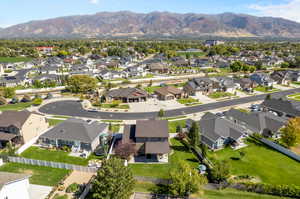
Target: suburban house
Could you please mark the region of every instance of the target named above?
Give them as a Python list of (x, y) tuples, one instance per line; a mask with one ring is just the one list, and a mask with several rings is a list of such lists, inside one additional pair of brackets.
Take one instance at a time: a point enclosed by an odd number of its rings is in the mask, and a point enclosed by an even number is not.
[[(201, 142), (206, 145), (211, 149), (213, 150), (217, 150), (223, 148), (224, 146), (229, 144), (238, 145), (242, 143), (242, 138), (244, 138), (247, 134), (247, 133), (246, 129), (236, 124), (229, 120), (219, 117), (214, 114), (209, 112), (204, 115), (199, 122), (200, 129), (201, 135)], [(186, 125), (189, 130), (190, 129), (194, 121), (190, 119), (186, 121)]]
[(269, 76), (278, 84), (288, 85), (290, 82), (291, 84), (292, 78), (290, 75), (292, 74), (288, 71), (275, 71)]
[(127, 125), (124, 127), (124, 131), (122, 139), (122, 143), (134, 143), (137, 151), (137, 154), (134, 160), (138, 161), (139, 157), (143, 161), (166, 162), (168, 162), (168, 154), (170, 150), (168, 138), (169, 138), (168, 127), (168, 122), (165, 120), (138, 120), (135, 125)]
[(231, 109), (225, 113), (225, 117), (235, 123), (249, 130), (250, 132), (248, 133), (258, 133), (263, 134), (263, 135), (268, 137), (278, 133), (279, 130), (286, 124), (286, 120), (273, 114), (274, 113), (266, 112), (256, 112), (248, 113), (235, 109)]
[(169, 100), (178, 99), (182, 98), (183, 94), (183, 91), (173, 86), (166, 86), (159, 88), (154, 91), (154, 92), (157, 96), (159, 100)]
[(274, 86), (272, 85), (276, 82), (272, 79), (271, 79), (269, 75), (264, 73), (255, 73), (251, 75), (250, 76), (249, 78), (257, 84), (261, 86), (269, 87)]
[(214, 90), (213, 91), (214, 85), (215, 84), (211, 79), (207, 78), (194, 78), (190, 80), (189, 80), (185, 86), (183, 88), (184, 92), (188, 95), (192, 95), (193, 96), (198, 92), (204, 94), (204, 95), (212, 93)]
[(234, 79), (234, 81), (238, 88), (239, 89), (243, 91), (250, 92), (254, 91), (252, 90), (258, 85), (255, 82), (248, 78), (242, 78), (238, 79)]
[(142, 102), (147, 101), (148, 95), (149, 94), (145, 91), (137, 88), (119, 88), (121, 89), (116, 89), (108, 91), (105, 95), (105, 98), (107, 102), (110, 102), (114, 100), (120, 100), (124, 103), (138, 102)]
[(95, 121), (91, 121), (89, 122), (84, 120), (78, 119), (70, 118), (44, 133), (44, 134), (39, 137), (38, 143), (43, 146), (50, 147), (56, 147), (60, 148), (64, 146), (70, 147), (73, 152), (85, 152), (89, 153), (93, 151), (100, 145), (106, 143), (106, 137), (108, 134), (108, 125), (104, 123), (100, 123)]
[(216, 78), (211, 78), (212, 81), (214, 81), (215, 88), (217, 91), (233, 93), (237, 90), (236, 89), (237, 86), (232, 78), (224, 77), (214, 77)]
[(32, 199), (30, 198), (29, 187), (30, 187), (29, 180), (30, 175), (26, 174), (21, 174), (4, 172), (0, 172), (0, 199), (16, 199), (20, 198), (25, 199)]
[(300, 103), (296, 101), (292, 101), (280, 99), (271, 98), (273, 99), (267, 99), (262, 103), (262, 107), (267, 110), (275, 112), (280, 116), (290, 118), (295, 117), (299, 117), (300, 115)]
[(4, 111), (0, 116), (0, 148), (5, 147), (7, 143), (11, 143), (15, 145), (24, 144), (41, 135), (49, 126), (44, 116), (37, 113), (31, 112), (26, 110), (22, 111)]
[(148, 65), (147, 64), (147, 68), (148, 68), (150, 72), (157, 73), (168, 73), (169, 71), (169, 70), (168, 66), (160, 62), (156, 62), (158, 63), (152, 63)]

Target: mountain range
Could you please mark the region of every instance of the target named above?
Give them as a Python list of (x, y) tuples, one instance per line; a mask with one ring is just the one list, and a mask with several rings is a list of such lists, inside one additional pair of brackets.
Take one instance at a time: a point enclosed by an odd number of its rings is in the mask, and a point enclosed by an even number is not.
[(153, 12), (145, 14), (125, 11), (119, 12), (102, 12), (91, 15), (82, 15), (62, 17), (44, 20), (34, 21), (16, 25), (9, 27), (0, 29), (0, 38), (66, 38), (123, 37), (153, 37), (157, 36), (164, 37), (192, 37), (209, 36), (232, 37), (275, 37), (300, 38), (300, 23), (280, 18), (268, 17), (259, 17), (243, 14), (226, 13), (213, 15), (189, 13), (183, 14), (164, 12)]

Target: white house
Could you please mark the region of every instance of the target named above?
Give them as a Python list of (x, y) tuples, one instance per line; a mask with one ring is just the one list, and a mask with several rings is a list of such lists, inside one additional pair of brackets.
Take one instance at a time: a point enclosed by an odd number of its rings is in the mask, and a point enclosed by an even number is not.
[(30, 187), (29, 181), (29, 177), (31, 176), (24, 174), (18, 174), (14, 173), (0, 172), (0, 199), (18, 199), (22, 198), (23, 199), (30, 199), (29, 192), (29, 185)]

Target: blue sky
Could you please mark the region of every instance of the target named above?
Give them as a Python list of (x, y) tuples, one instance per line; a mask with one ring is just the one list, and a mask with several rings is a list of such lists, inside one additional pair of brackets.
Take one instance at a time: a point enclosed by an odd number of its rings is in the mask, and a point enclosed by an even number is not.
[(166, 11), (184, 13), (190, 12), (210, 14), (227, 12), (242, 13), (246, 13), (261, 16), (268, 16), (281, 17), (293, 20), (300, 21), (300, 0), (1, 0), (0, 6), (1, 10), (0, 15), (0, 27), (4, 27), (33, 20), (45, 19), (62, 16), (85, 14), (91, 14), (103, 11), (113, 11), (128, 10), (137, 12)]

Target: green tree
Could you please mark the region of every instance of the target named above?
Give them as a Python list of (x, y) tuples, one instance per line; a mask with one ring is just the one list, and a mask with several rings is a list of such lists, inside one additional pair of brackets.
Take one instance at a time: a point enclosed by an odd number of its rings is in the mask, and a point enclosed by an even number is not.
[(8, 98), (12, 98), (16, 95), (15, 90), (15, 88), (9, 87), (3, 87), (5, 88), (1, 88), (1, 92), (3, 96), (3, 97)]
[(68, 87), (67, 87), (71, 92), (76, 93), (88, 93), (86, 92), (94, 91), (97, 87), (97, 80), (94, 78), (87, 75), (72, 75), (68, 80)]
[(289, 120), (287, 125), (286, 126), (286, 127), (281, 130), (281, 140), (283, 143), (285, 145), (290, 148), (290, 147), (295, 146), (297, 142), (300, 142), (300, 117), (296, 117), (298, 118), (293, 118)]
[(161, 118), (163, 118), (165, 115), (165, 111), (162, 109), (160, 109), (158, 113), (158, 117)]
[(174, 168), (170, 171), (170, 179), (172, 182), (170, 185), (169, 189), (171, 193), (172, 194), (178, 196), (189, 196), (190, 194), (197, 193), (202, 189), (202, 185), (206, 184), (207, 183), (207, 179), (203, 176), (198, 173), (196, 169), (191, 168), (186, 162), (181, 161), (179, 162), (178, 163), (178, 167)]
[(200, 145), (200, 131), (198, 123), (195, 120), (192, 124), (192, 125), (189, 131), (188, 136), (190, 140), (190, 144), (194, 147), (196, 147)]
[(112, 158), (108, 160), (104, 160), (100, 169), (98, 170), (97, 175), (93, 182), (92, 191), (91, 189), (93, 199), (129, 199), (132, 194), (135, 183), (132, 172), (131, 172), (130, 168), (124, 166), (123, 160), (115, 158)]
[(224, 161), (219, 161), (215, 162), (214, 166), (211, 171), (211, 177), (214, 181), (219, 183), (224, 181), (228, 179), (230, 175), (230, 166), (228, 161), (222, 160)]

